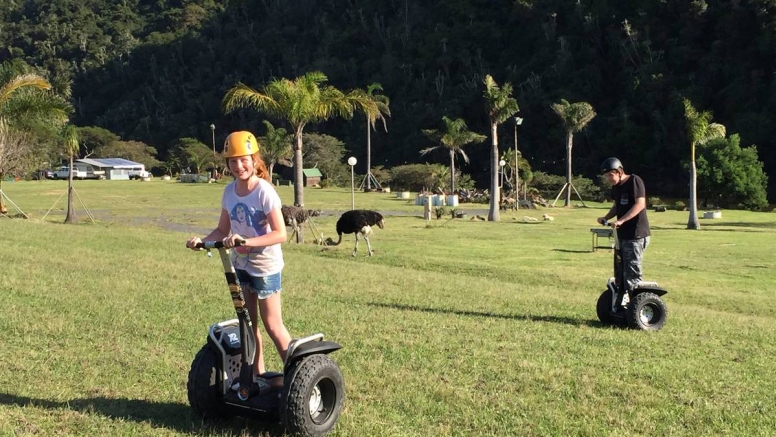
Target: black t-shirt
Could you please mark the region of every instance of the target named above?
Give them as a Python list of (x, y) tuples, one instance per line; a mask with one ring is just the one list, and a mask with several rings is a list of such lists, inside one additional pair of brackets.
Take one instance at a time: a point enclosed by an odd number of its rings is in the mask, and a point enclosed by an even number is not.
[[(640, 197), (646, 198), (646, 192), (644, 182), (639, 176), (632, 174), (626, 181), (621, 184), (613, 186), (611, 196), (615, 203), (616, 207), (616, 214), (618, 219), (624, 216), (635, 204), (636, 199)], [(642, 238), (650, 236), (650, 229), (645, 208), (635, 217), (622, 224), (618, 231), (618, 238), (625, 240), (630, 240)]]

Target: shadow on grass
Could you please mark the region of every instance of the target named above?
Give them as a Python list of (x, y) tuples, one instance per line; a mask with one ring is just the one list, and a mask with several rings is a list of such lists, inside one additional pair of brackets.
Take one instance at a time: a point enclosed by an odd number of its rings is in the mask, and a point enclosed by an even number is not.
[(222, 435), (229, 432), (240, 435), (247, 431), (251, 435), (257, 435), (263, 433), (270, 436), (280, 436), (284, 435), (282, 424), (273, 420), (266, 422), (250, 419), (236, 418), (220, 422), (205, 422), (194, 415), (188, 405), (135, 399), (95, 397), (75, 399), (60, 402), (14, 395), (6, 393), (0, 393), (0, 405), (42, 408), (53, 410), (64, 410), (75, 411), (90, 415), (98, 414), (111, 419), (124, 420), (129, 420), (140, 423), (148, 423), (154, 427), (161, 427), (195, 435)]
[(490, 312), (483, 312), (464, 310), (460, 310), (441, 308), (432, 308), (413, 305), (394, 304), (375, 302), (368, 302), (367, 305), (398, 310), (415, 311), (438, 314), (452, 314), (471, 317), (478, 317), (495, 318), (515, 320), (536, 321), (564, 324), (576, 326), (604, 327), (598, 320), (584, 320), (567, 317), (532, 315), (501, 314)]
[[(559, 249), (552, 249), (552, 251), (566, 253), (592, 253), (595, 251), (589, 250), (579, 250)], [(604, 250), (612, 250), (609, 248), (600, 248), (599, 250), (603, 251)]]
[[(701, 221), (701, 229), (708, 229), (716, 231), (740, 231), (740, 229), (717, 229), (722, 227), (745, 228), (775, 229), (776, 229), (776, 221), (772, 222), (705, 222)], [(748, 231), (751, 232), (758, 232), (756, 231)]]

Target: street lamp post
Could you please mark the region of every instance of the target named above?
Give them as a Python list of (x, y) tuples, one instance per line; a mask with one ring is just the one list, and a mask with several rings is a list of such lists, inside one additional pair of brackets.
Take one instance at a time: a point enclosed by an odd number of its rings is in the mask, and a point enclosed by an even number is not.
[(519, 175), (518, 171), (519, 161), (519, 157), (517, 137), (517, 126), (522, 124), (523, 118), (519, 117), (515, 117), (514, 136), (515, 160), (515, 175), (516, 205), (516, 209), (519, 209)]
[(502, 204), (505, 196), (504, 195), (503, 191), (504, 171), (504, 166), (507, 162), (505, 160), (501, 159), (498, 164), (499, 164), (500, 172), (500, 184), (498, 192), (498, 196), (500, 196), (496, 199), (498, 200), (499, 204)]
[(354, 167), (357, 163), (357, 159), (355, 157), (352, 157), (348, 158), (347, 162), (351, 167), (351, 188), (352, 208), (350, 209), (354, 210), (355, 208), (355, 197), (354, 195), (355, 191), (354, 182)]
[(504, 169), (504, 167), (506, 163), (506, 161), (502, 159), (502, 160), (499, 161), (500, 170), (501, 174), (500, 188), (503, 192)]
[(215, 130), (215, 126), (214, 124), (210, 124), (210, 127), (212, 135), (212, 136), (213, 156), (215, 157), (216, 156), (215, 141), (215, 133), (214, 135)]
[(216, 156), (215, 143), (215, 125), (211, 123), (210, 126), (212, 137), (213, 155), (214, 159), (213, 164), (213, 173), (212, 175), (213, 179), (217, 179), (218, 177), (217, 165), (215, 161)]

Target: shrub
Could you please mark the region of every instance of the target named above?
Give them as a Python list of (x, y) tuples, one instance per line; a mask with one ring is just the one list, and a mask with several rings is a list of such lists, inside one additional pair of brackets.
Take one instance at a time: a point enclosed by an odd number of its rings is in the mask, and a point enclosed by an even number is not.
[(647, 203), (648, 203), (648, 207), (653, 207), (659, 205), (663, 204), (662, 203), (661, 199), (658, 197), (649, 197)]
[(684, 211), (686, 208), (686, 204), (682, 201), (676, 201), (674, 205), (675, 209), (678, 211)]
[[(547, 199), (554, 199), (558, 194), (566, 181), (565, 176), (555, 175), (548, 174), (540, 171), (533, 172), (533, 178), (529, 185), (537, 190), (541, 196)], [(598, 200), (601, 198), (601, 189), (591, 179), (580, 176), (574, 176), (572, 182), (578, 193), (583, 199)], [(576, 197), (576, 193), (573, 193), (571, 198)]]

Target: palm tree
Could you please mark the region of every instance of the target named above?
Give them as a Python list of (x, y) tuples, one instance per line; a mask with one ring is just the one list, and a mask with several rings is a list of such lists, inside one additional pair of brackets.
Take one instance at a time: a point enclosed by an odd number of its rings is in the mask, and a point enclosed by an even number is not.
[(351, 91), (347, 95), (335, 87), (322, 85), (328, 80), (324, 73), (316, 71), (307, 73), (293, 80), (283, 79), (272, 80), (259, 92), (242, 83), (236, 85), (227, 92), (222, 101), (223, 108), (226, 113), (242, 108), (248, 107), (286, 121), (292, 126), (294, 138), (294, 154), (293, 158), (294, 174), (294, 205), (304, 207), (303, 166), (303, 131), (307, 124), (325, 121), (335, 116), (339, 116), (347, 119), (351, 119), (356, 109), (370, 114), (379, 111), (377, 103), (358, 92)]
[(389, 107), (390, 101), (387, 96), (380, 94), (375, 94), (375, 91), (382, 91), (383, 89), (380, 83), (372, 83), (367, 88), (365, 93), (361, 90), (354, 90), (354, 93), (363, 93), (363, 97), (373, 101), (376, 106), (376, 111), (365, 112), (367, 123), (367, 155), (366, 164), (367, 170), (366, 177), (366, 187), (367, 191), (371, 191), (371, 181), (372, 177), (371, 170), (371, 129), (375, 129), (375, 124), (378, 119), (382, 121), (385, 131), (387, 132), (385, 116), (391, 116)]
[(460, 154), (467, 164), (470, 160), (462, 148), (471, 143), (479, 143), (487, 139), (487, 136), (469, 131), (465, 122), (463, 119), (452, 120), (446, 116), (443, 116), (443, 121), (445, 125), (445, 129), (441, 132), (437, 130), (421, 130), (425, 135), (433, 141), (438, 142), (440, 145), (423, 149), (420, 155), (425, 155), (433, 150), (443, 147), (448, 149), (451, 163), (450, 170), (450, 194), (455, 194), (455, 157), (456, 153)]
[(711, 111), (706, 111), (699, 113), (693, 106), (689, 100), (685, 98), (683, 101), (685, 112), (686, 127), (691, 146), (691, 164), (690, 197), (689, 201), (690, 205), (690, 211), (687, 228), (696, 230), (700, 229), (700, 225), (697, 213), (697, 172), (695, 156), (696, 154), (696, 146), (703, 145), (714, 139), (726, 137), (726, 129), (723, 125), (715, 123), (711, 123), (712, 115)]
[(27, 127), (36, 122), (44, 121), (57, 126), (61, 126), (67, 121), (71, 108), (65, 99), (50, 92), (52, 86), (45, 78), (37, 74), (28, 72), (26, 66), (21, 66), (17, 63), (5, 62), (0, 65), (0, 118), (4, 119), (12, 126), (19, 128)]
[(502, 123), (519, 111), (517, 100), (511, 96), (512, 92), (512, 87), (511, 83), (505, 83), (500, 88), (490, 75), (486, 75), (484, 82), (485, 87), (484, 96), (486, 100), (492, 140), (492, 148), (490, 156), (491, 176), (491, 193), (488, 220), (493, 221), (500, 221), (500, 215), (499, 206), (500, 202), (499, 179), (499, 156), (497, 131), (498, 125)]
[(64, 147), (66, 152), (69, 156), (68, 195), (66, 216), (65, 223), (76, 223), (77, 219), (75, 210), (73, 206), (73, 156), (79, 152), (79, 140), (77, 128), (74, 126), (69, 124), (65, 126), (63, 133)]
[(572, 158), (573, 134), (582, 130), (596, 115), (596, 113), (591, 105), (585, 102), (570, 103), (563, 98), (560, 103), (556, 103), (551, 105), (552, 110), (560, 117), (566, 130), (566, 183), (562, 190), (566, 189), (565, 207), (571, 207), (571, 190), (573, 189), (572, 178)]
[(262, 158), (267, 164), (270, 175), (273, 175), (274, 164), (279, 163), (286, 165), (290, 164), (289, 159), (293, 157), (293, 135), (288, 133), (285, 128), (276, 128), (268, 121), (264, 119), (263, 124), (267, 127), (267, 132), (265, 136), (259, 138)]
[[(51, 84), (43, 77), (37, 74), (28, 72), (29, 67), (18, 62), (5, 62), (0, 65), (0, 122), (4, 126), (5, 132), (14, 137), (22, 138), (29, 132), (31, 127), (37, 124), (41, 124), (57, 128), (67, 121), (69, 113), (71, 109), (65, 99), (50, 92)], [(21, 152), (21, 148), (15, 147), (6, 151), (9, 158)], [(0, 195), (0, 212), (4, 213), (7, 209), (4, 203), (4, 197)]]

